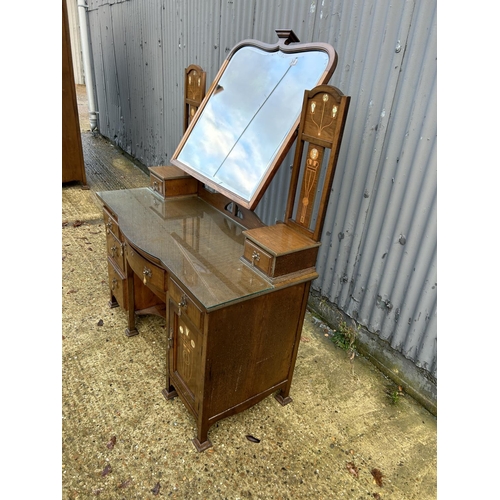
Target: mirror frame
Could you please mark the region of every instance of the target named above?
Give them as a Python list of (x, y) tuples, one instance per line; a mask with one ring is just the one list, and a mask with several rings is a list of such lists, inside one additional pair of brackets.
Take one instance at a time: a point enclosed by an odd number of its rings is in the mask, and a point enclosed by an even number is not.
[(215, 191), (222, 194), (239, 205), (250, 210), (254, 209), (264, 194), (268, 186), (291, 147), (297, 135), (297, 131), (300, 119), (302, 102), (298, 103), (299, 109), (295, 123), (288, 132), (282, 144), (250, 200), (246, 200), (230, 190), (218, 184), (198, 171), (181, 162), (178, 158), (184, 146), (210, 98), (214, 94), (215, 90), (231, 59), (237, 51), (244, 47), (251, 46), (270, 53), (280, 51), (287, 54), (315, 51), (324, 51), (328, 56), (328, 63), (315, 86), (328, 83), (337, 65), (337, 53), (331, 45), (326, 43), (301, 43), (293, 31), (288, 29), (276, 29), (279, 40), (277, 44), (269, 44), (252, 39), (244, 40), (236, 45), (227, 56), (208, 91), (196, 114), (191, 121), (171, 159), (171, 163), (194, 177), (199, 181)]

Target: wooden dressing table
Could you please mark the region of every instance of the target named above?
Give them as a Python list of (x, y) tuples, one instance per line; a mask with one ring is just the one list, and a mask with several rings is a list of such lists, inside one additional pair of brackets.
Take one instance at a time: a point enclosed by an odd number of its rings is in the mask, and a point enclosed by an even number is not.
[[(127, 336), (136, 336), (135, 315), (146, 313), (160, 314), (167, 319), (167, 370), (164, 394), (167, 399), (179, 396), (197, 421), (197, 435), (192, 441), (199, 452), (209, 448), (208, 430), (216, 421), (246, 409), (273, 393), (282, 405), (290, 402), (290, 389), (311, 281), (317, 277), (315, 266), (321, 231), (349, 102), (337, 89), (322, 84), (330, 79), (336, 65), (336, 54), (331, 46), (324, 44), (300, 44), (291, 30), (278, 30), (279, 42), (275, 46), (251, 40), (237, 45), (229, 55), (190, 124), (172, 160), (174, 170), (163, 178), (163, 192), (152, 187), (97, 193), (103, 203), (107, 237), (109, 280), (112, 306), (118, 305), (128, 311)], [(253, 211), (279, 165), (297, 136), (297, 146), (285, 222), (271, 226), (264, 225)], [(320, 168), (325, 150), (331, 150), (326, 169)], [(284, 105), (291, 112), (285, 117), (278, 113)], [(241, 74), (246, 65), (254, 75)], [(184, 192), (178, 181), (184, 177)], [(245, 151), (250, 162), (245, 165)], [(248, 90), (243, 81), (250, 80)]]

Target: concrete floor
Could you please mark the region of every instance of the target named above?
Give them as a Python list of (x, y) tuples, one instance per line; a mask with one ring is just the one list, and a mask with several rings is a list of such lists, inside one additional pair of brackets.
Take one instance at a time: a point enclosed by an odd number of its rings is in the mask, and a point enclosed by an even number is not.
[[(351, 362), (347, 353), (332, 343), (333, 333), (325, 323), (310, 313), (306, 317), (291, 391), (292, 403), (282, 408), (271, 396), (246, 412), (221, 421), (208, 432), (214, 447), (200, 454), (196, 452), (190, 440), (194, 436), (195, 422), (179, 400), (165, 401), (161, 396), (163, 349), (161, 318), (140, 319), (141, 336), (124, 339), (125, 315), (115, 309), (112, 314), (105, 306), (107, 279), (105, 265), (98, 257), (95, 263), (97, 289), (92, 291), (92, 312), (86, 311), (81, 301), (75, 309), (70, 302), (78, 298), (74, 290), (81, 281), (78, 255), (85, 243), (98, 248), (105, 244), (96, 191), (148, 185), (148, 175), (105, 139), (90, 132), (85, 113), (85, 88), (77, 85), (87, 178), (90, 191), (83, 191), (77, 186), (63, 187), (63, 241), (66, 259), (63, 264), (63, 299), (67, 316), (63, 326), (65, 365), (70, 380), (62, 385), (67, 398), (63, 403), (63, 497), (68, 499), (87, 498), (209, 498), (358, 499), (428, 500), (437, 498), (437, 419), (358, 354)], [(91, 423), (102, 418), (103, 408), (122, 401), (118, 412), (120, 425), (116, 450), (96, 447), (96, 432)], [(104, 387), (114, 369), (121, 374), (113, 392), (100, 396), (90, 388), (82, 389), (81, 378), (78, 387), (83, 396), (74, 400), (75, 377), (92, 377), (89, 386)], [(96, 314), (102, 314), (107, 344), (95, 345), (96, 335), (104, 331), (95, 327)], [(146, 427), (140, 424), (144, 407), (156, 408)], [(105, 442), (117, 424), (114, 415), (100, 439)], [(148, 352), (139, 372), (134, 372), (134, 365)], [(103, 354), (110, 346), (108, 340), (115, 344), (109, 358)], [(112, 462), (112, 472), (104, 476), (106, 464)], [(254, 435), (260, 442), (248, 441), (247, 435)], [(382, 474), (382, 482), (376, 483), (377, 470)], [(79, 356), (81, 366), (76, 367), (74, 359)], [(143, 449), (141, 460), (137, 449)], [(105, 257), (105, 248), (98, 251)]]

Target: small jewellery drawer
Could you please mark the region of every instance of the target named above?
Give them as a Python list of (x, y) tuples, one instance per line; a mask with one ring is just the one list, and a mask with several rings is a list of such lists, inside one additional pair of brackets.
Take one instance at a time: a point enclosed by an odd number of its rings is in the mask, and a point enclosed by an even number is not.
[(201, 331), (203, 324), (203, 313), (200, 309), (180, 287), (174, 280), (170, 279), (169, 282), (169, 293), (171, 298), (177, 306), (176, 311), (179, 316), (183, 314), (189, 318), (194, 325)]
[(111, 232), (106, 235), (107, 247), (107, 251), (108, 257), (114, 261), (118, 266), (122, 272), (125, 272), (124, 244)]
[(159, 194), (164, 197), (165, 195), (165, 181), (157, 176), (155, 175), (151, 172), (150, 177), (150, 187)]
[(273, 275), (274, 260), (274, 256), (273, 256), (265, 251), (260, 247), (256, 245), (250, 240), (246, 239), (245, 241), (243, 257), (250, 263), (255, 267), (260, 270), (265, 274), (269, 276)]
[(166, 271), (162, 268), (150, 262), (137, 252), (128, 244), (126, 246), (126, 254), (128, 262), (133, 271), (140, 277), (145, 285), (152, 286), (161, 291), (166, 291)]
[(110, 234), (110, 233), (114, 234), (117, 238), (120, 238), (120, 232), (118, 224), (116, 220), (115, 219), (105, 207), (103, 210), (103, 217), (106, 230), (106, 234)]
[(170, 165), (168, 166), (159, 166), (149, 167), (150, 173), (150, 188), (164, 198), (194, 194), (197, 192), (198, 186), (197, 180), (177, 167)]
[(262, 272), (274, 281), (283, 280), (288, 276), (299, 273), (306, 274), (313, 272), (320, 243), (313, 240), (283, 223), (272, 226), (266, 226), (244, 231), (245, 237), (243, 260)]
[(121, 275), (120, 271), (116, 268), (111, 259), (108, 258), (108, 275), (110, 291), (115, 298), (118, 303), (124, 310), (128, 310), (128, 305), (126, 283), (126, 279)]

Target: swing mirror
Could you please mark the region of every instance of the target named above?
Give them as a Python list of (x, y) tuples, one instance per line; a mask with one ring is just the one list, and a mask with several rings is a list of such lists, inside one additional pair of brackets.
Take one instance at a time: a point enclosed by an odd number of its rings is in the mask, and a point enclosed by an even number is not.
[(207, 187), (223, 194), (245, 208), (254, 209), (291, 146), (295, 137), (303, 102), (304, 91), (328, 82), (335, 68), (337, 56), (330, 44), (316, 43), (299, 43), (292, 30), (276, 30), (280, 41), (274, 45), (251, 40), (241, 42), (230, 52), (173, 156), (172, 163), (199, 180)]

